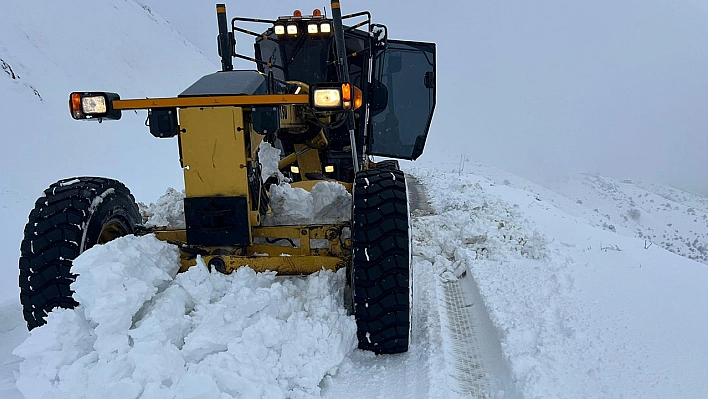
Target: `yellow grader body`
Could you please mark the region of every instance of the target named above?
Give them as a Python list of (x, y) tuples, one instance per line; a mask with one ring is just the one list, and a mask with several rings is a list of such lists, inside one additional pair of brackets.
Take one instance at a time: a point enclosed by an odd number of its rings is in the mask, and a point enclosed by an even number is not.
[[(174, 98), (122, 99), (118, 94), (106, 92), (73, 92), (68, 99), (71, 116), (78, 120), (117, 120), (127, 110), (147, 110), (150, 133), (159, 139), (177, 138), (184, 177), (184, 227), (146, 227), (135, 200), (123, 183), (105, 177), (81, 177), (60, 180), (49, 187), (30, 214), (21, 248), (19, 285), (25, 318), (30, 329), (41, 326), (52, 308), (77, 306), (70, 287), (76, 276), (71, 271), (72, 261), (88, 248), (129, 234), (153, 236), (180, 247), (182, 272), (197, 264), (200, 256), (211, 272), (230, 273), (242, 266), (285, 274), (308, 274), (323, 270), (346, 270), (347, 286), (344, 302), (357, 320), (359, 347), (379, 353), (399, 353), (408, 350), (410, 327), (410, 228), (406, 180), (395, 159), (375, 162), (372, 156), (414, 160), (422, 154), (435, 107), (435, 43), (389, 40), (386, 25), (372, 23), (370, 12), (342, 15), (339, 0), (331, 0), (331, 19), (316, 10), (307, 17), (297, 10), (292, 15), (270, 20), (234, 17), (229, 28), (224, 4), (217, 4), (218, 39), (222, 70), (204, 76)], [(351, 200), (333, 221), (274, 225), (266, 220), (272, 215), (271, 189), (288, 181), (292, 188), (315, 192), (319, 183), (332, 184)], [(254, 58), (235, 53), (235, 33), (255, 36)], [(258, 70), (233, 70), (233, 57), (255, 62)], [(279, 159), (270, 159), (266, 176), (260, 149), (281, 151)], [(240, 22), (269, 24), (264, 33), (256, 33), (236, 26)], [(361, 22), (345, 27), (342, 20), (364, 18)]]

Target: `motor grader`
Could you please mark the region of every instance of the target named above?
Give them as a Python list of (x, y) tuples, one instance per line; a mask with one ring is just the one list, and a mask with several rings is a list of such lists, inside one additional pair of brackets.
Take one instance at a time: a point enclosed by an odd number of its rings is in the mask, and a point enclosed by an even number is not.
[[(72, 118), (79, 120), (118, 120), (124, 110), (146, 110), (150, 133), (158, 138), (178, 138), (185, 188), (184, 210), (186, 226), (146, 228), (133, 197), (123, 183), (103, 177), (66, 178), (51, 185), (31, 210), (21, 246), (19, 283), (24, 314), (29, 330), (45, 323), (46, 314), (56, 307), (72, 308), (78, 304), (72, 297), (72, 260), (91, 247), (130, 234), (151, 235), (179, 246), (183, 271), (196, 264), (199, 256), (213, 272), (229, 273), (242, 266), (288, 274), (308, 274), (324, 269), (347, 269), (346, 303), (357, 321), (359, 347), (377, 353), (400, 353), (408, 350), (410, 329), (410, 224), (406, 181), (395, 160), (373, 162), (374, 157), (414, 160), (422, 154), (435, 107), (435, 44), (389, 39), (387, 26), (373, 23), (369, 11), (342, 16), (339, 0), (331, 0), (331, 18), (316, 9), (309, 17), (296, 10), (292, 15), (270, 20), (236, 17), (228, 23), (225, 4), (217, 4), (218, 46), (222, 69), (202, 77), (175, 98), (122, 99), (118, 94), (105, 92), (72, 92), (68, 101)], [(279, 182), (262, 174), (258, 148), (264, 142), (282, 151), (277, 167), (294, 187), (310, 190), (321, 181), (338, 181), (352, 195), (351, 219), (334, 224), (265, 226), (263, 220), (269, 213), (270, 188)], [(235, 34), (255, 36), (254, 57), (236, 53)], [(255, 62), (257, 70), (233, 70), (233, 57)], [(265, 32), (259, 33), (243, 28), (242, 24), (267, 24)]]

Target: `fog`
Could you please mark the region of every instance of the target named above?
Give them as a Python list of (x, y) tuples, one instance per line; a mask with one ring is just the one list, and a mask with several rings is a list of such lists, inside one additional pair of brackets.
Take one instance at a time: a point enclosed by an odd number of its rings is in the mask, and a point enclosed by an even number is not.
[[(697, 0), (648, 1), (638, 0), (575, 2), (556, 0), (526, 2), (482, 1), (449, 3), (394, 0), (371, 2), (342, 0), (344, 14), (366, 9), (372, 12), (376, 22), (387, 24), (392, 38), (437, 42), (438, 48), (438, 102), (431, 132), (421, 163), (455, 169), (461, 156), (532, 178), (577, 171), (595, 172), (617, 178), (652, 180), (708, 195), (708, 157), (703, 155), (708, 149), (708, 5)], [(162, 15), (217, 64), (215, 4), (169, 0), (143, 0), (156, 12)], [(328, 2), (307, 0), (297, 1), (226, 1), (228, 14), (272, 19), (280, 15), (289, 15), (297, 7), (307, 14)], [(239, 53), (252, 54), (252, 37), (237, 35)], [(236, 60), (235, 67), (252, 69), (254, 65)], [(251, 29), (259, 31), (265, 28), (254, 25)]]

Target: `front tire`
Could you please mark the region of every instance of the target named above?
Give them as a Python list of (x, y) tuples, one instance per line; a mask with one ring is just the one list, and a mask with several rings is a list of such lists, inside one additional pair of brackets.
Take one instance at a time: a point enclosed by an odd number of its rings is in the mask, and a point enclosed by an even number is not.
[(353, 190), (354, 207), (352, 228), (353, 248), (351, 273), (350, 278), (353, 307), (358, 329), (357, 334), (360, 349), (369, 350), (379, 354), (401, 353), (408, 351), (410, 328), (410, 247), (407, 190), (404, 173), (398, 170), (378, 168), (357, 173)]
[(400, 167), (399, 162), (398, 160), (382, 160), (384, 161), (377, 162), (376, 165), (376, 169), (384, 170), (395, 170), (400, 171)]
[(97, 244), (102, 244), (119, 237), (134, 233), (136, 228), (142, 221), (135, 199), (123, 184), (115, 180), (97, 177), (81, 177), (61, 180), (51, 185), (36, 202), (24, 231), (24, 238), (21, 244), (21, 256), (19, 262), (19, 275), (20, 297), (26, 322), (29, 330), (44, 324), (46, 315), (55, 307), (72, 308), (79, 304), (73, 299), (70, 284), (76, 279), (71, 270), (73, 260), (86, 250)]

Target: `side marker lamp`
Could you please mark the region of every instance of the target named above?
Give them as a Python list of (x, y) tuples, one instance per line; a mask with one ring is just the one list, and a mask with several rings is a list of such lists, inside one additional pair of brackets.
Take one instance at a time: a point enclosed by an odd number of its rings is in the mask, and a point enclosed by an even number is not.
[(359, 109), (363, 104), (363, 95), (361, 90), (355, 86), (354, 87), (354, 100), (353, 98), (354, 110), (355, 110)]

